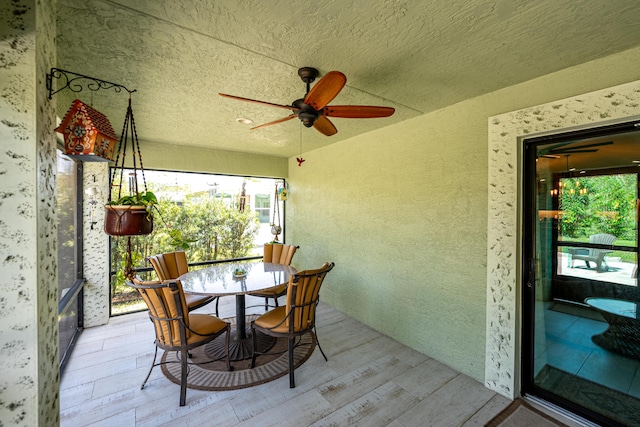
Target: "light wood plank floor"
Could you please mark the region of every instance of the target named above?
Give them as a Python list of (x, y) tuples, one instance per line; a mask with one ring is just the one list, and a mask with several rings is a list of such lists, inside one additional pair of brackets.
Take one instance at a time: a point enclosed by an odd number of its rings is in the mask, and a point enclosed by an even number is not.
[[(153, 355), (153, 329), (146, 313), (138, 313), (112, 318), (108, 325), (85, 330), (80, 338), (61, 381), (60, 400), (62, 426), (293, 426), (469, 426), (481, 426), (509, 404), (509, 400), (486, 388), (480, 383), (440, 363), (389, 338), (321, 303), (318, 309), (318, 333), (320, 342), (329, 360), (325, 362), (318, 350), (296, 372), (296, 388), (290, 390), (287, 376), (252, 388), (221, 392), (211, 392), (187, 389), (187, 406), (179, 407), (179, 387), (165, 378), (159, 367), (155, 368), (145, 389), (140, 391), (140, 384), (148, 371)], [(234, 316), (235, 298), (221, 298), (220, 317)], [(212, 312), (214, 307), (203, 307), (200, 312)], [(263, 302), (247, 298), (247, 304)]]

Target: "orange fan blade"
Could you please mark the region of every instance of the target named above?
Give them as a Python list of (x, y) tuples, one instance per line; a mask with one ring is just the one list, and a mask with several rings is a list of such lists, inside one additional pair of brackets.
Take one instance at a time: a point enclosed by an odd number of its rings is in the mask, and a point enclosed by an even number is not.
[(338, 71), (330, 71), (316, 83), (306, 96), (303, 103), (310, 105), (318, 111), (323, 108), (337, 96), (346, 83), (346, 76), (342, 73)]
[(319, 116), (315, 121), (313, 125), (314, 128), (323, 134), (327, 136), (331, 136), (337, 133), (337, 129), (329, 119), (324, 116)]
[(324, 108), (322, 114), (329, 117), (350, 118), (371, 118), (390, 117), (395, 111), (395, 109), (390, 107), (366, 106), (347, 105), (345, 106), (328, 106)]
[(289, 110), (297, 111), (300, 109), (298, 108), (293, 106), (276, 104), (263, 101), (255, 100), (227, 94), (219, 93), (219, 95), (225, 97), (237, 100), (249, 102), (264, 105), (280, 108), (288, 109)]
[(280, 123), (290, 120), (296, 117), (295, 113), (290, 115), (285, 117), (274, 121), (270, 122), (251, 128), (250, 130), (253, 130), (261, 128)]

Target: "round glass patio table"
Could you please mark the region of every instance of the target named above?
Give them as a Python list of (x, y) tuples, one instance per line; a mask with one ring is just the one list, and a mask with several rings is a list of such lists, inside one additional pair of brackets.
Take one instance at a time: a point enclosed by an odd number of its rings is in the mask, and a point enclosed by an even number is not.
[[(247, 261), (222, 263), (189, 272), (178, 277), (185, 293), (222, 297), (236, 295), (236, 325), (232, 330), (232, 334), (229, 345), (230, 359), (236, 361), (251, 358), (253, 347), (251, 333), (246, 324), (245, 301), (245, 295), (252, 292), (268, 290), (288, 281), (291, 275), (297, 273), (296, 269), (290, 266), (280, 264)], [(208, 355), (217, 358), (224, 356), (224, 337), (222, 336), (207, 345), (206, 350)], [(272, 346), (274, 340), (265, 335), (261, 334), (257, 336), (259, 350), (264, 351)], [(234, 273), (237, 269), (245, 269), (246, 275), (237, 278)]]

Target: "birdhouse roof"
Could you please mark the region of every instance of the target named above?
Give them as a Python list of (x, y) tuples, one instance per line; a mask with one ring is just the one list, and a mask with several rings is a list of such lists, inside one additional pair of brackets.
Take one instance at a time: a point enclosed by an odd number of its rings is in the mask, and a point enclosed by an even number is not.
[(115, 140), (119, 140), (107, 117), (103, 114), (90, 106), (85, 104), (76, 98), (73, 102), (61, 124), (56, 130), (60, 132), (66, 127), (77, 111), (81, 111), (90, 121), (93, 127), (102, 134)]

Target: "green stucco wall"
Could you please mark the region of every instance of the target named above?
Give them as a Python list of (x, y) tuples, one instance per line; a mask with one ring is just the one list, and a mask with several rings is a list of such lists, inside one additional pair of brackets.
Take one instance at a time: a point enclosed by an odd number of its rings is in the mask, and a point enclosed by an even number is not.
[[(305, 154), (306, 162), (299, 168), (294, 158), (289, 160), (290, 197), (287, 203), (287, 242), (301, 245), (294, 264), (299, 268), (319, 267), (323, 261), (335, 261), (336, 266), (323, 286), (322, 299), (352, 317), (480, 381), (484, 379), (485, 353), (488, 152), (487, 121), (491, 116), (639, 79), (640, 49), (633, 49), (611, 57), (588, 63), (454, 105), (447, 108)], [(427, 83), (421, 90), (430, 90)]]
[[(140, 150), (142, 154), (143, 166), (147, 169), (173, 170), (180, 171), (214, 173), (220, 174), (254, 176), (278, 178), (287, 177), (288, 163), (286, 158), (272, 157), (254, 154), (220, 150), (215, 150), (145, 141), (140, 141)], [(131, 153), (127, 152), (128, 165), (131, 165)]]

